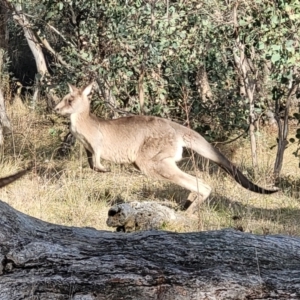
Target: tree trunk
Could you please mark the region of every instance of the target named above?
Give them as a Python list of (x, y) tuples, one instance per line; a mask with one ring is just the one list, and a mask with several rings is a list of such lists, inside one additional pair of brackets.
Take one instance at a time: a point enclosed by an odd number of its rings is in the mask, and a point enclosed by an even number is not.
[[(6, 112), (5, 102), (4, 95), (2, 89), (2, 83), (0, 80), (0, 145), (3, 145), (4, 142), (4, 138), (3, 133), (4, 133), (11, 130), (11, 124)], [(0, 79), (3, 75), (4, 55), (4, 51), (1, 47), (0, 49)]]
[[(252, 77), (253, 77), (248, 61), (245, 54), (245, 45), (241, 42), (239, 37), (237, 33), (236, 33), (235, 46), (233, 52), (234, 60), (240, 76), (243, 82), (242, 90), (245, 90), (247, 96), (249, 100), (249, 132), (250, 136), (251, 148), (252, 163), (255, 173), (257, 170), (258, 165), (257, 156), (257, 148), (255, 134), (256, 124), (255, 126), (256, 120), (254, 108), (254, 100), (255, 82)], [(236, 32), (239, 32), (238, 31), (237, 10), (239, 3), (237, 1), (233, 9), (233, 20)]]
[(4, 98), (1, 87), (0, 88), (0, 145), (3, 145), (4, 141), (4, 138), (3, 133), (7, 132), (11, 130), (11, 124), (6, 112), (6, 110)]
[(240, 42), (236, 50), (240, 52), (240, 57), (238, 57), (235, 53), (234, 57), (241, 75), (243, 79), (244, 84), (243, 87), (249, 100), (249, 132), (250, 136), (251, 148), (252, 163), (255, 173), (257, 170), (258, 165), (257, 156), (257, 150), (255, 133), (256, 125), (255, 126), (256, 120), (254, 102), (254, 94), (255, 86), (251, 81), (249, 78), (249, 72), (247, 71), (246, 62), (244, 51), (244, 45)]
[(280, 103), (281, 97), (277, 99), (276, 100), (276, 107), (275, 118), (277, 122), (278, 128), (278, 145), (276, 158), (274, 168), (274, 176), (275, 180), (278, 180), (282, 168), (284, 152), (288, 144), (289, 122), (289, 110), (290, 108), (292, 95), (296, 93), (297, 87), (299, 83), (298, 81), (294, 82), (294, 83), (291, 81), (287, 98), (285, 105), (284, 111), (283, 122), (281, 121), (280, 114)]
[(143, 115), (144, 113), (144, 79), (145, 71), (142, 65), (141, 68), (139, 75), (138, 82), (138, 92), (139, 98), (140, 110), (140, 114)]
[(155, 231), (145, 231), (137, 233), (114, 233), (87, 228), (68, 227), (55, 225), (30, 217), (13, 209), (7, 204), (0, 201), (0, 299), (5, 300), (34, 299), (83, 299), (136, 299), (140, 300), (159, 299), (181, 299), (300, 299), (300, 239), (281, 236), (258, 236), (231, 230), (191, 233), (178, 233)]
[(8, 0), (4, 0), (6, 7), (13, 13), (13, 17), (16, 22), (21, 26), (24, 32), (24, 35), (31, 50), (35, 60), (37, 69), (37, 73), (35, 77), (35, 87), (33, 95), (32, 104), (34, 108), (38, 99), (40, 90), (40, 83), (44, 77), (48, 72), (46, 61), (41, 47), (39, 42), (33, 30), (32, 29), (31, 25), (26, 16), (23, 12), (21, 4), (16, 4), (14, 7)]

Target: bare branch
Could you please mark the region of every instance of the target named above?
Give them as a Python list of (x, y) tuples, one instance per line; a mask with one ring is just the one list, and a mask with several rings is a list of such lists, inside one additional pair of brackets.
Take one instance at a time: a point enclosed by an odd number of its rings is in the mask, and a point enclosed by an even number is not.
[(42, 43), (43, 43), (44, 47), (54, 56), (57, 60), (58, 61), (64, 66), (69, 69), (73, 69), (73, 67), (71, 65), (64, 61), (64, 60), (61, 55), (54, 50), (50, 45), (48, 41), (44, 38), (40, 38)]

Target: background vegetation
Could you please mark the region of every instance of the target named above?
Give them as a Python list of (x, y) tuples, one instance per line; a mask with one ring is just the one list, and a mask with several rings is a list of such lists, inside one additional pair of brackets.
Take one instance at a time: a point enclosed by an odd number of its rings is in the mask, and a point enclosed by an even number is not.
[[(1, 87), (5, 97), (11, 104), (8, 108), (13, 128), (2, 149), (3, 171), (18, 167), (24, 161), (35, 159), (37, 167), (35, 173), (22, 182), (2, 191), (2, 198), (26, 212), (51, 222), (103, 228), (108, 204), (120, 197), (124, 200), (149, 199), (184, 201), (186, 194), (181, 189), (148, 179), (126, 167), (114, 165), (112, 174), (95, 174), (87, 168), (86, 160), (79, 145), (75, 147), (68, 158), (59, 159), (56, 155), (63, 135), (67, 132), (67, 122), (51, 114), (52, 103), (65, 94), (67, 81), (82, 86), (93, 80), (99, 85), (93, 96), (93, 109), (97, 115), (108, 118), (141, 113), (165, 117), (194, 128), (219, 147), (244, 170), (247, 176), (261, 185), (278, 184), (283, 191), (274, 196), (258, 196), (242, 189), (213, 167), (200, 160), (196, 167), (209, 172), (200, 175), (215, 188), (213, 196), (190, 226), (177, 230), (197, 230), (234, 226), (257, 232), (281, 232), (298, 234), (298, 226), (294, 224), (299, 212), (297, 189), (298, 181), (297, 141), (300, 137), (296, 127), (299, 116), (297, 99), (299, 82), (300, 1), (246, 1), (208, 1), (137, 0), (117, 1), (107, 0), (29, 1), (25, 2), (1, 0), (0, 46), (5, 53), (1, 70)], [(182, 167), (192, 171), (195, 166), (186, 159)], [(221, 144), (241, 135), (237, 141), (226, 146)]]

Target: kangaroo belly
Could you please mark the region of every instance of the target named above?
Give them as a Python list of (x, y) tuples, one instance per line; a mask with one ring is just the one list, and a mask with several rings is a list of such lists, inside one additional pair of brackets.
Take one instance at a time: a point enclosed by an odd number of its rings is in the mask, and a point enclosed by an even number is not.
[(101, 157), (106, 160), (112, 161), (116, 163), (134, 163), (136, 160), (136, 152), (133, 148), (129, 147), (124, 148), (116, 146), (114, 147), (103, 147), (101, 154)]

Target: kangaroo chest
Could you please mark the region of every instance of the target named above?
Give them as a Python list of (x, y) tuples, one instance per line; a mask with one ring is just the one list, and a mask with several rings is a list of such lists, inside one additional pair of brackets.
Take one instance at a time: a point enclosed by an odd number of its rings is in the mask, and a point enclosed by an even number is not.
[(89, 140), (89, 132), (83, 129), (85, 128), (81, 128), (80, 124), (78, 124), (78, 120), (72, 120), (71, 118), (71, 123), (70, 130), (71, 132), (75, 137), (77, 139), (83, 144), (83, 146), (91, 152), (93, 152), (92, 145), (91, 147), (91, 143)]

